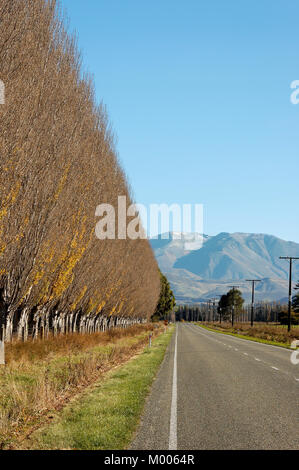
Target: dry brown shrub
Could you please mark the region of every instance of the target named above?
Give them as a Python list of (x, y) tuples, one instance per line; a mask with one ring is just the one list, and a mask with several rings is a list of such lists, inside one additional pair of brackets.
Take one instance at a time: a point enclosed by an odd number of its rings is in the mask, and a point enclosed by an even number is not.
[[(233, 328), (229, 322), (225, 322), (220, 325), (219, 323), (209, 324), (214, 328), (220, 329), (227, 332), (238, 333), (244, 335), (271, 341), (279, 342), (280, 343), (291, 344), (292, 340), (299, 339), (299, 327), (296, 326), (292, 328), (290, 332), (288, 332), (286, 327), (281, 325), (269, 325), (264, 323), (260, 324), (255, 324), (252, 328), (249, 323), (236, 323)], [(206, 326), (209, 326), (208, 322)]]
[[(100, 333), (89, 335), (73, 335), (73, 341), (67, 341), (67, 336), (47, 341), (39, 341), (34, 344), (26, 343), (16, 343), (12, 345), (15, 350), (8, 365), (0, 370), (0, 384), (1, 388), (0, 401), (0, 448), (9, 447), (16, 438), (23, 436), (35, 426), (44, 421), (46, 415), (60, 409), (79, 392), (99, 379), (106, 372), (112, 368), (126, 361), (145, 347), (148, 343), (149, 331), (155, 336), (163, 331), (162, 327), (155, 328), (152, 324), (136, 326), (123, 330), (118, 329), (105, 333)], [(64, 343), (65, 349), (60, 345)], [(34, 355), (30, 357), (33, 349)], [(70, 344), (74, 347), (71, 351)]]
[(44, 340), (40, 339), (34, 340), (31, 339), (26, 342), (16, 341), (7, 344), (6, 351), (6, 361), (8, 365), (12, 363), (33, 363), (36, 361), (46, 360), (48, 357), (61, 356), (78, 353), (89, 349), (93, 347), (103, 345), (114, 342), (122, 338), (133, 337), (147, 331), (154, 331), (154, 324), (144, 324), (142, 325), (134, 325), (125, 329), (119, 328), (112, 329), (105, 332), (100, 332), (89, 334), (67, 334), (62, 336), (56, 337), (51, 336), (50, 338)]

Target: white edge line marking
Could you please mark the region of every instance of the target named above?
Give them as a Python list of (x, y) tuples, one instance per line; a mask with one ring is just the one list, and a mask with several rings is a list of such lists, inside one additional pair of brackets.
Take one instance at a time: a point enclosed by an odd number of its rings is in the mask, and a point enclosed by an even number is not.
[(177, 324), (176, 331), (175, 346), (174, 357), (173, 376), (172, 391), (171, 412), (170, 421), (169, 444), (169, 450), (177, 450), (177, 348), (178, 328)]

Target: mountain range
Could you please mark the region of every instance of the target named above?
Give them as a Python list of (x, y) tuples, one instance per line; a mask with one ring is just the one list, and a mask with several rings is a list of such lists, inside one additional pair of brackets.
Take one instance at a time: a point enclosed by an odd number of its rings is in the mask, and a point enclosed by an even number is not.
[[(299, 244), (294, 242), (288, 242), (271, 235), (243, 233), (228, 233), (224, 232), (215, 236), (170, 232), (149, 240), (161, 270), (167, 277), (174, 291), (178, 303), (203, 301), (226, 293), (229, 289), (229, 285), (239, 285), (245, 299), (249, 301), (251, 297), (251, 285), (245, 279), (260, 279), (263, 281), (256, 284), (256, 301), (286, 301), (288, 294), (289, 263), (285, 260), (279, 260), (280, 256), (299, 256)], [(299, 279), (299, 262), (294, 262), (293, 275), (294, 285)]]

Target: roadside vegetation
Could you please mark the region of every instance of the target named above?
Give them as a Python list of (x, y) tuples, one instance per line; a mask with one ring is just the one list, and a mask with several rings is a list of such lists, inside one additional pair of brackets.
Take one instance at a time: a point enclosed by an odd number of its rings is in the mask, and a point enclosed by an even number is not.
[[(145, 347), (141, 353), (121, 366), (109, 371), (104, 377), (83, 393), (79, 395), (64, 408), (61, 413), (57, 413), (52, 421), (30, 435), (30, 439), (24, 440), (20, 447), (24, 449), (67, 449), (86, 450), (123, 449), (128, 448), (135, 432), (144, 406), (145, 400), (153, 380), (161, 363), (175, 327), (171, 324), (165, 334), (157, 335), (153, 340), (151, 348)], [(156, 330), (157, 334), (162, 330)]]
[(53, 419), (53, 415), (65, 406), (68, 401), (81, 391), (98, 380), (102, 380), (103, 374), (129, 359), (148, 345), (150, 333), (155, 339), (164, 329), (161, 324), (146, 324), (133, 326), (126, 329), (112, 329), (106, 332), (90, 334), (72, 334), (41, 340), (24, 342), (16, 341), (7, 345), (7, 364), (0, 367), (0, 449), (12, 448), (34, 429), (42, 425), (45, 421)]
[[(296, 285), (295, 290), (297, 291), (295, 295), (292, 300), (292, 305), (293, 309), (296, 314), (299, 314), (299, 281)], [(299, 324), (299, 320), (298, 318), (298, 322)]]
[(237, 323), (232, 327), (231, 323), (226, 322), (221, 324), (216, 322), (199, 322), (198, 324), (203, 327), (211, 330), (240, 337), (245, 339), (286, 347), (290, 347), (293, 340), (299, 339), (299, 327), (295, 325), (289, 333), (286, 326), (277, 324), (273, 325), (263, 323), (255, 324), (252, 328), (250, 323)]
[(154, 314), (152, 317), (152, 321), (170, 320), (175, 318), (173, 314), (176, 303), (175, 297), (168, 280), (166, 276), (159, 270), (160, 276), (160, 294), (158, 303)]

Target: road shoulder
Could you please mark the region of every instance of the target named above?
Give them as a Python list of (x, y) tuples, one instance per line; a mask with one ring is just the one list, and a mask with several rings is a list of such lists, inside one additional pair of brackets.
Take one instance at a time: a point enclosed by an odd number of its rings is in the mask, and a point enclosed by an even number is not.
[(165, 356), (151, 390), (151, 392), (147, 399), (143, 414), (135, 436), (129, 449), (136, 450), (163, 450), (168, 449), (169, 443), (171, 404), (171, 399), (173, 375), (173, 368), (175, 341), (175, 334), (173, 334), (171, 341), (166, 351)]
[(174, 328), (170, 327), (169, 331), (155, 338), (151, 348), (146, 347), (143, 352), (115, 370), (108, 373), (104, 381), (99, 381), (90, 392), (86, 393), (73, 403), (68, 405), (55, 419), (53, 424), (46, 426), (30, 436), (30, 440), (24, 448), (31, 449), (65, 449), (88, 450), (126, 449), (132, 440), (132, 436), (138, 424), (144, 405), (147, 396), (158, 369), (162, 361), (173, 332)]

